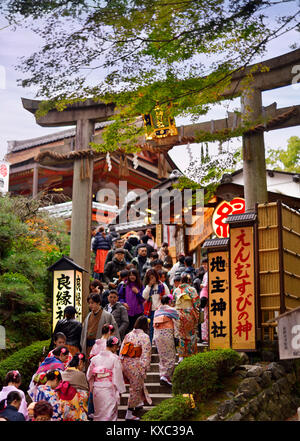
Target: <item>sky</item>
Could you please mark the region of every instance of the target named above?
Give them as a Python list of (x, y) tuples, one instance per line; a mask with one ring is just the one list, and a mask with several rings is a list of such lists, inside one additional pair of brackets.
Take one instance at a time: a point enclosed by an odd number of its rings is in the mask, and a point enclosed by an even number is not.
[[(65, 128), (44, 128), (37, 125), (34, 116), (22, 107), (21, 97), (39, 99), (35, 95), (35, 89), (24, 89), (17, 85), (17, 79), (21, 77), (21, 73), (16, 71), (15, 66), (18, 62), (19, 57), (29, 55), (38, 48), (41, 41), (38, 36), (20, 26), (14, 31), (9, 27), (5, 28), (6, 22), (0, 18), (0, 160), (2, 160), (7, 152), (7, 141), (28, 139), (53, 133)], [(263, 92), (263, 105), (266, 106), (276, 101), (278, 108), (300, 104), (300, 84)], [(265, 148), (286, 148), (288, 138), (292, 136), (300, 136), (300, 127), (265, 132)], [(269, 44), (267, 53), (262, 60), (265, 60), (280, 55), (290, 51), (289, 45), (293, 42), (299, 40), (299, 33), (292, 31), (291, 33), (280, 37)], [(171, 157), (179, 169), (184, 170), (189, 164), (189, 157), (185, 146), (176, 146), (169, 153)], [(208, 121), (225, 117), (226, 111), (223, 106), (217, 105), (212, 108), (207, 115), (200, 117), (198, 121)], [(192, 144), (191, 151), (193, 156), (200, 154), (200, 144)], [(235, 99), (231, 104), (228, 110), (239, 108), (239, 99)], [(191, 122), (186, 119), (176, 119), (177, 126)], [(234, 139), (231, 144), (241, 146), (241, 139)], [(216, 152), (216, 146), (210, 143), (210, 153)]]

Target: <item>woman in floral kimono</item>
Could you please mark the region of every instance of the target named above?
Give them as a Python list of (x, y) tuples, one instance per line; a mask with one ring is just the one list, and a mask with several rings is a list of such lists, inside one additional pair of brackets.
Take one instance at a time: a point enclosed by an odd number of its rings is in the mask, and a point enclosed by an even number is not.
[(106, 348), (101, 350), (97, 355), (93, 357), (87, 372), (87, 380), (89, 381), (90, 389), (93, 394), (94, 411), (93, 420), (96, 421), (116, 421), (118, 413), (118, 406), (120, 402), (120, 394), (124, 393), (126, 389), (123, 377), (121, 364), (119, 358), (116, 354), (119, 348), (119, 339), (116, 337), (109, 337), (106, 344)]
[(163, 385), (172, 386), (171, 379), (174, 371), (176, 358), (175, 339), (178, 335), (176, 326), (176, 322), (179, 318), (179, 315), (175, 308), (171, 308), (170, 304), (172, 300), (170, 296), (166, 295), (161, 298), (161, 306), (155, 311), (153, 324), (154, 326), (154, 340), (159, 356), (160, 383)]
[(134, 325), (134, 329), (126, 335), (123, 341), (120, 353), (120, 355), (124, 375), (128, 379), (130, 384), (129, 391), (128, 408), (125, 419), (128, 420), (140, 420), (132, 412), (143, 406), (145, 400), (151, 405), (152, 401), (144, 384), (148, 368), (149, 369), (151, 361), (151, 345), (148, 333), (149, 329), (148, 317), (142, 316), (137, 319)]
[(28, 394), (33, 401), (36, 401), (36, 397), (37, 389), (38, 385), (45, 384), (46, 378), (44, 374), (49, 371), (56, 370), (60, 372), (65, 370), (65, 362), (68, 360), (69, 352), (68, 348), (65, 346), (59, 346), (52, 351), (52, 355), (50, 357), (46, 357), (44, 361), (40, 365), (37, 371), (33, 376), (29, 387)]
[(53, 409), (52, 421), (62, 421), (62, 415), (60, 401), (58, 394), (55, 390), (61, 381), (61, 373), (57, 370), (53, 370), (45, 373), (46, 380), (46, 384), (37, 386), (37, 392), (35, 400), (36, 402), (44, 400), (51, 404)]
[(62, 392), (60, 396), (63, 417), (63, 421), (87, 421), (88, 403), (88, 395), (89, 387), (85, 375), (83, 371), (85, 367), (85, 355), (82, 353), (76, 353), (73, 358), (68, 367), (65, 371), (61, 373), (63, 382), (68, 384), (77, 391), (71, 399), (63, 399)]
[(184, 357), (197, 353), (197, 329), (199, 321), (199, 317), (200, 299), (196, 289), (191, 286), (190, 287), (191, 279), (189, 275), (184, 272), (181, 277), (181, 283), (178, 288), (175, 289), (173, 294), (175, 302), (175, 307), (179, 314), (179, 325), (178, 329), (179, 337), (179, 345), (178, 350), (179, 358), (179, 362), (183, 360)]

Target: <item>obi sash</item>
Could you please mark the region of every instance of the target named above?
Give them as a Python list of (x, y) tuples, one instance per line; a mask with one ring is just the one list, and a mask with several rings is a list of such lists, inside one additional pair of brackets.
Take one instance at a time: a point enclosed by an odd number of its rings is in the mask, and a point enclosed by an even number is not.
[(141, 356), (142, 352), (142, 347), (140, 346), (134, 346), (133, 343), (129, 342), (127, 343), (125, 343), (121, 352), (121, 355), (126, 356), (133, 358), (138, 358)]
[(97, 368), (97, 367), (93, 369), (94, 379), (95, 382), (100, 382), (106, 380), (108, 380), (112, 382), (112, 370), (105, 368)]
[(173, 320), (170, 318), (166, 316), (157, 316), (159, 317), (154, 317), (153, 324), (154, 328), (157, 329), (174, 329)]
[(176, 309), (188, 309), (193, 307), (193, 304), (191, 298), (188, 294), (183, 292), (183, 293), (179, 295), (177, 300), (176, 303)]

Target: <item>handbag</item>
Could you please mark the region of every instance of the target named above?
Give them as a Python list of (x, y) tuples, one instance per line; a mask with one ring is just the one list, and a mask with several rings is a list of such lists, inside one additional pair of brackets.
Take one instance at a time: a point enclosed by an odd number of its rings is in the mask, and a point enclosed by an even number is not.
[(144, 307), (144, 315), (146, 316), (150, 316), (151, 312), (152, 302), (151, 297), (150, 299), (145, 301), (143, 305)]

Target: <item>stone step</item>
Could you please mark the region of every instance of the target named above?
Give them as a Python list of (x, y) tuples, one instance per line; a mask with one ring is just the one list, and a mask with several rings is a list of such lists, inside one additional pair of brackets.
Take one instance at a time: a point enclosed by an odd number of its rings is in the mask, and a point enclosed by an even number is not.
[[(152, 405), (155, 406), (165, 399), (171, 398), (174, 396), (170, 393), (151, 393), (150, 396), (152, 400)], [(120, 405), (127, 405), (129, 394), (130, 393), (125, 393), (121, 395)]]
[[(118, 421), (120, 418), (120, 421), (125, 421), (125, 418), (127, 410), (127, 404), (125, 405), (120, 405), (118, 409)], [(154, 408), (154, 406), (144, 406), (143, 409), (142, 409), (138, 411), (134, 411), (134, 415), (140, 417), (145, 413), (150, 410)]]
[(158, 372), (159, 374), (159, 363), (151, 363), (150, 368), (148, 372)]
[[(151, 363), (149, 371), (146, 371), (150, 373), (155, 373), (159, 372), (159, 364), (158, 362), (156, 363)], [(178, 364), (178, 362), (175, 362), (175, 368)]]
[(160, 379), (160, 373), (158, 372), (147, 372), (146, 377), (146, 382), (151, 383), (159, 383)]
[[(152, 382), (148, 382), (144, 384), (146, 386), (150, 396), (154, 393), (164, 393), (168, 394), (172, 392), (172, 387), (165, 385), (160, 385), (160, 383), (159, 382), (155, 382), (151, 383)], [(126, 391), (129, 392), (129, 385), (126, 385)]]

